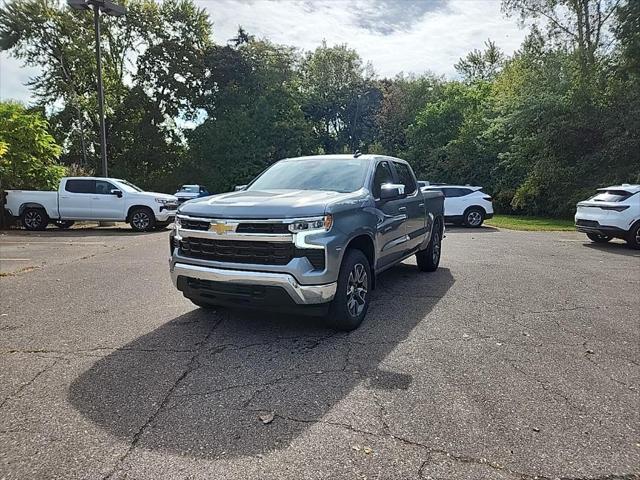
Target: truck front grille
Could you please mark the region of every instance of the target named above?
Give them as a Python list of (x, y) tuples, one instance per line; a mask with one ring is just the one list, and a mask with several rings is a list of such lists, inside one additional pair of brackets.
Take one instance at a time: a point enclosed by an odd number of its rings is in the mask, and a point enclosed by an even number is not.
[(180, 240), (180, 254), (187, 257), (205, 260), (233, 263), (241, 263), (265, 265), (287, 265), (294, 257), (306, 257), (315, 269), (325, 269), (325, 253), (323, 249), (301, 249), (295, 248), (294, 244), (289, 242), (274, 242), (231, 240), (220, 240), (191, 237)]
[(210, 222), (208, 221), (188, 219), (181, 218), (180, 221), (182, 228), (193, 230), (207, 231), (210, 226)]
[(245, 263), (271, 265), (285, 265), (294, 257), (294, 244), (287, 242), (272, 242), (221, 240), (189, 237), (182, 240), (180, 246), (181, 252), (186, 256), (206, 260), (237, 263)]
[(291, 233), (288, 229), (288, 224), (282, 223), (241, 223), (237, 226), (236, 231), (238, 233), (245, 233), (268, 234), (287, 234)]

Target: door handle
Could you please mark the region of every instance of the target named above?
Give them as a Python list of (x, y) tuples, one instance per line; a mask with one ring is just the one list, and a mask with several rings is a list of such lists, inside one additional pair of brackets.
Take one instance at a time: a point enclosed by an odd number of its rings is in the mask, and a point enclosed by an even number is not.
[(399, 211), (402, 212), (406, 212), (407, 208), (405, 207), (399, 207)]
[(98, 200), (101, 198), (99, 197), (92, 197), (92, 200)]
[(424, 207), (425, 204), (424, 203), (420, 203), (419, 206), (420, 207)]

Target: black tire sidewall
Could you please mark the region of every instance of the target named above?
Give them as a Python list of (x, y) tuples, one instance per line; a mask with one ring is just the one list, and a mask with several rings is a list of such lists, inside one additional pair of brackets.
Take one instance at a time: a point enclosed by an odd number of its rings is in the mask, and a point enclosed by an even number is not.
[[(367, 313), (370, 303), (370, 297), (372, 289), (372, 279), (371, 268), (368, 259), (360, 249), (348, 249), (342, 261), (338, 278), (336, 293), (330, 307), (327, 319), (328, 324), (334, 328), (345, 331), (350, 331), (356, 329), (363, 321)], [(347, 300), (347, 285), (349, 275), (354, 266), (359, 263), (364, 266), (367, 276), (367, 293), (365, 299), (365, 304), (362, 312), (356, 317), (351, 316), (346, 306)]]
[[(133, 230), (137, 232), (144, 232), (154, 230), (156, 222), (155, 220), (155, 216), (153, 212), (150, 208), (146, 207), (140, 207), (133, 210), (130, 215), (130, 225)], [(133, 218), (138, 212), (143, 212), (149, 216), (149, 223), (147, 227), (143, 229), (139, 229), (134, 225)]]
[[(23, 213), (21, 217), (21, 222), (23, 226), (26, 230), (33, 231), (40, 231), (45, 230), (48, 223), (48, 216), (44, 210), (40, 208), (26, 208)], [(27, 226), (25, 219), (28, 213), (33, 211), (37, 212), (41, 215), (42, 221), (36, 228)]]
[(632, 248), (636, 249), (640, 249), (640, 243), (638, 243), (635, 239), (637, 234), (640, 229), (640, 222), (637, 222), (631, 229), (626, 240), (628, 245)]
[[(470, 207), (465, 211), (464, 216), (464, 225), (470, 228), (479, 228), (483, 223), (485, 219), (485, 213), (481, 208), (477, 207)], [(467, 220), (467, 218), (471, 212), (476, 212), (480, 214), (481, 216), (481, 220), (479, 224), (477, 225), (470, 225)]]
[[(442, 229), (439, 222), (434, 224), (432, 236), (426, 249), (420, 251), (416, 253), (416, 258), (419, 271), (430, 272), (436, 271), (439, 266), (442, 253)], [(440, 243), (440, 252), (437, 263), (433, 263), (433, 251), (435, 234), (437, 234), (438, 243)]]

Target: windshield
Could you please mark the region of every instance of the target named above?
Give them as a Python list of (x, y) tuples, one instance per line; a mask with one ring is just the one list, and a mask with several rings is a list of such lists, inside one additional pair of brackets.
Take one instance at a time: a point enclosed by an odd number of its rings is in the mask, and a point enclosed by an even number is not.
[(142, 189), (127, 181), (123, 180), (118, 180), (118, 182), (121, 186), (124, 191), (129, 193), (136, 192), (140, 192), (144, 191)]
[(338, 159), (312, 158), (310, 159), (289, 160), (276, 163), (254, 181), (246, 190), (270, 190), (277, 189), (316, 190), (342, 192), (353, 192), (363, 187), (367, 171), (368, 161), (364, 159)]
[(180, 188), (179, 192), (194, 193), (199, 193), (199, 187), (197, 186), (185, 185)]

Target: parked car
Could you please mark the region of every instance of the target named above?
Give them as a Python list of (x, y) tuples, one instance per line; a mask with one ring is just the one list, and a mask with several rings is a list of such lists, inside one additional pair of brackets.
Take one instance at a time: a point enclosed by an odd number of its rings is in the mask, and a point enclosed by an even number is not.
[(125, 180), (111, 178), (89, 177), (66, 177), (61, 180), (57, 191), (31, 191), (7, 190), (6, 207), (10, 215), (20, 218), (22, 225), (28, 230), (44, 230), (51, 221), (61, 228), (68, 228), (76, 221), (125, 221), (131, 224), (132, 229), (139, 231), (147, 231), (156, 228), (163, 228), (173, 221), (177, 208), (177, 197), (170, 195), (152, 192), (146, 192)]
[(629, 245), (635, 248), (640, 248), (640, 185), (624, 184), (598, 189), (597, 194), (586, 200), (578, 203), (575, 218), (576, 229), (581, 232), (586, 233), (589, 239), (598, 243), (605, 243), (615, 238), (625, 239)]
[(207, 196), (210, 194), (205, 187), (200, 185), (182, 185), (178, 191), (175, 194), (178, 200), (179, 204), (192, 199)]
[(463, 224), (468, 227), (476, 228), (481, 226), (485, 219), (489, 219), (493, 217), (494, 212), (491, 197), (482, 191), (482, 187), (465, 185), (466, 186), (432, 183), (422, 188), (423, 191), (429, 190), (434, 191), (442, 191), (445, 197), (444, 206), (445, 221), (450, 223), (459, 224)]
[(331, 325), (341, 330), (352, 330), (362, 322), (370, 305), (370, 296), (379, 273), (415, 254), (419, 270), (432, 272), (438, 268), (444, 228), (443, 207), (444, 196), (438, 191), (420, 191), (409, 163), (396, 158), (373, 155), (327, 155), (285, 159), (274, 164), (249, 184), (236, 191), (193, 200), (180, 206), (170, 241), (170, 271), (175, 286), (194, 303), (202, 307), (217, 305), (271, 308), (326, 316)]

